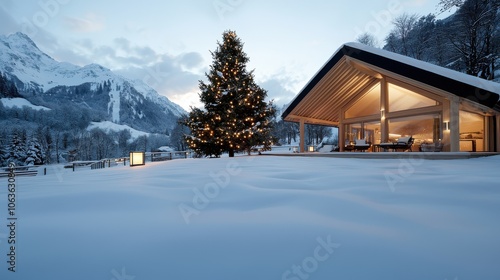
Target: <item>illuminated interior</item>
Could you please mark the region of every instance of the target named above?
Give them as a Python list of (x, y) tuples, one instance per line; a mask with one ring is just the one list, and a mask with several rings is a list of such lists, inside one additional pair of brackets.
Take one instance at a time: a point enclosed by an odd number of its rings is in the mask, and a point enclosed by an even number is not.
[[(441, 103), (428, 97), (392, 83), (388, 83), (388, 106), (387, 111), (382, 110), (380, 83), (373, 87), (350, 107), (345, 112), (345, 117), (344, 134), (346, 144), (352, 143), (357, 139), (363, 139), (372, 144), (380, 144), (381, 142), (395, 142), (401, 137), (412, 136), (414, 140), (414, 145), (411, 150), (418, 150), (419, 145), (423, 143), (435, 143), (440, 142), (443, 137), (442, 132), (442, 117), (440, 108), (433, 109)], [(381, 131), (381, 122), (385, 117), (388, 122), (388, 132), (385, 141)], [(415, 113), (415, 109), (421, 108), (430, 108), (436, 113)], [(354, 122), (350, 123), (350, 119), (360, 119), (364, 120), (361, 122)], [(391, 112), (397, 112), (397, 117), (390, 118)], [(482, 125), (476, 121), (472, 125), (476, 126)], [(469, 118), (465, 114), (463, 118)]]
[(363, 117), (361, 116), (378, 115), (380, 112), (380, 84), (377, 84), (363, 96), (350, 107), (345, 113), (345, 118)]
[(419, 108), (434, 106), (440, 104), (436, 101), (431, 99), (399, 86), (389, 83), (388, 88), (389, 86), (389, 110), (392, 112), (400, 111)]
[(459, 114), (460, 124), (459, 133), (460, 131), (460, 151), (467, 151), (472, 152), (481, 151), (485, 151), (484, 134), (485, 123), (484, 122), (484, 117), (478, 114), (460, 110)]
[(389, 120), (389, 142), (397, 141), (397, 138), (409, 136), (413, 137), (414, 141), (412, 148), (413, 151), (418, 151), (418, 146), (424, 143), (437, 143), (441, 138), (441, 119), (439, 113), (434, 115), (424, 115), (393, 119)]

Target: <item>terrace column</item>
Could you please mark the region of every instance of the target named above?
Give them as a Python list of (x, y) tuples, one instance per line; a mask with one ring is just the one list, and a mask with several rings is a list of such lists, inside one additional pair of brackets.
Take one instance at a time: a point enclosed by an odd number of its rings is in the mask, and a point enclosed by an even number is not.
[(386, 78), (382, 78), (380, 82), (380, 87), (381, 92), (380, 101), (380, 110), (381, 114), (380, 119), (381, 123), (380, 127), (381, 137), (381, 143), (388, 142), (389, 130), (387, 117), (388, 113), (388, 107), (389, 109), (388, 102), (389, 101), (388, 94), (388, 86)]
[(300, 134), (300, 144), (299, 151), (300, 153), (304, 153), (305, 151), (305, 123), (304, 119), (301, 119), (300, 122), (299, 126), (300, 128), (299, 132)]
[[(496, 123), (495, 121), (494, 128), (495, 132), (493, 132), (497, 135), (495, 136), (496, 142), (496, 146), (494, 150), (492, 151), (499, 152), (500, 150), (500, 115), (498, 115), (494, 118), (496, 118)], [(491, 137), (494, 135), (490, 136)]]
[(345, 128), (344, 123), (345, 109), (341, 107), (339, 116), (338, 135), (338, 142), (339, 152), (344, 152), (345, 144)]
[(460, 126), (459, 121), (459, 107), (460, 99), (457, 97), (454, 97), (450, 98), (449, 120), (450, 148), (450, 152), (459, 152), (460, 150), (460, 145), (459, 130)]

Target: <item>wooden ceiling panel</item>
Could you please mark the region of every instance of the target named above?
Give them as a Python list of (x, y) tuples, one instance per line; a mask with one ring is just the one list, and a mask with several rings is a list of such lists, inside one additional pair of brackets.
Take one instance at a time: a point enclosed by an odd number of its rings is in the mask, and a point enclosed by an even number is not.
[(325, 75), (325, 76), (309, 93), (299, 105), (295, 107), (291, 114), (295, 118), (303, 117), (307, 121), (315, 120), (320, 121), (322, 120), (329, 123), (338, 123), (341, 108), (351, 100), (354, 96), (375, 84), (379, 80), (371, 76), (361, 72), (348, 63), (343, 59)]

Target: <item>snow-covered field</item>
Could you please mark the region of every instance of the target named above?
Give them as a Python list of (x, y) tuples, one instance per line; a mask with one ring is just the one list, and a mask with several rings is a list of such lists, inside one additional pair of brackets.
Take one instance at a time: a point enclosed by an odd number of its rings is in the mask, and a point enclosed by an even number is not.
[(56, 167), (47, 167), (48, 176), (17, 177), (16, 230), (16, 273), (8, 272), (7, 179), (0, 179), (0, 279), (103, 280), (206, 279), (406, 279), (500, 279), (500, 172), (500, 156), (465, 160), (388, 160), (255, 156), (242, 156), (234, 158), (208, 159), (183, 159), (166, 162), (148, 163), (144, 166), (132, 167), (119, 166), (107, 169), (71, 171)]
[(87, 130), (91, 130), (95, 128), (98, 128), (108, 132), (112, 131), (117, 132), (124, 130), (129, 130), (132, 139), (135, 139), (141, 136), (148, 136), (151, 134), (146, 132), (145, 132), (134, 129), (127, 125), (122, 125), (108, 121), (103, 121), (101, 122), (91, 122), (87, 129)]

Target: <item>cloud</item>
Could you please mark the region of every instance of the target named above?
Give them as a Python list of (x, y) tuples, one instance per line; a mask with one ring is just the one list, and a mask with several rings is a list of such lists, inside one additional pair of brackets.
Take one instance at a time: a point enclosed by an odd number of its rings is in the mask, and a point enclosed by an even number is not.
[(268, 95), (267, 100), (274, 100), (274, 103), (280, 108), (285, 105), (289, 103), (298, 93), (300, 89), (303, 85), (304, 78), (299, 76), (298, 75), (299, 71), (293, 71), (282, 68), (275, 73), (269, 76), (259, 79), (258, 83), (263, 89), (267, 90)]
[(130, 50), (130, 41), (128, 39), (121, 37), (119, 38), (115, 38), (113, 41), (114, 44), (118, 47), (122, 49), (127, 51)]
[(71, 29), (71, 31), (76, 32), (81, 32), (83, 33), (99, 31), (104, 28), (104, 23), (100, 16), (93, 13), (89, 13), (82, 18), (70, 17), (65, 17), (65, 21), (67, 25), (67, 27)]
[(201, 54), (194, 52), (188, 52), (190, 53), (186, 53), (179, 56), (178, 61), (178, 62), (182, 68), (183, 67), (187, 69), (195, 69), (201, 67), (203, 62), (203, 58), (202, 58)]
[[(191, 69), (198, 69), (202, 64), (202, 59), (200, 54), (194, 53), (181, 54), (176, 56), (165, 54), (156, 54), (150, 55), (150, 59), (146, 59), (140, 64), (136, 57), (123, 57), (120, 63), (125, 66), (126, 61), (130, 62), (128, 67), (123, 67), (114, 72), (128, 78), (141, 80), (156, 90), (158, 93), (167, 97), (187, 110), (192, 106), (199, 106), (198, 89), (198, 81), (204, 77), (200, 74), (198, 70), (194, 71)], [(140, 50), (136, 48), (134, 52)], [(150, 52), (149, 51), (142, 49), (146, 52)], [(150, 60), (154, 57), (154, 61)]]

